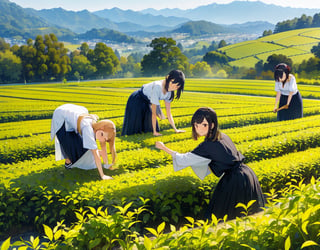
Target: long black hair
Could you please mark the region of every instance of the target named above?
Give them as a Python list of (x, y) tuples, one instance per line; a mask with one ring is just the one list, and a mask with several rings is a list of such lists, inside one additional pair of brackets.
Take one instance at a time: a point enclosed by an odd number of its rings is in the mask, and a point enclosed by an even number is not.
[[(180, 70), (173, 70), (169, 72), (169, 73), (166, 77), (165, 90), (168, 91), (170, 81), (173, 80), (174, 80), (173, 83), (178, 85), (179, 86), (180, 86), (177, 91), (176, 98), (177, 99), (179, 99), (184, 89), (185, 77), (184, 73)], [(175, 96), (174, 94), (174, 90), (173, 92), (172, 90), (170, 100), (173, 100)]]
[(279, 63), (281, 64), (276, 65), (274, 73), (274, 77), (275, 81), (278, 81), (279, 82), (283, 75), (284, 72), (286, 76), (286, 79), (282, 82), (284, 86), (289, 77), (289, 75), (291, 71), (290, 65), (289, 67), (288, 65), (284, 63)]
[[(215, 141), (219, 139), (220, 139), (220, 131), (218, 125), (218, 121), (216, 113), (212, 108), (208, 107), (202, 107), (197, 110), (194, 114), (191, 121), (192, 129), (192, 137), (195, 141), (196, 140), (198, 139), (198, 135), (196, 131), (195, 124), (199, 124), (203, 122), (204, 118), (207, 120), (209, 128), (208, 133), (205, 138), (205, 141)], [(212, 129), (211, 130), (212, 124), (214, 125)]]

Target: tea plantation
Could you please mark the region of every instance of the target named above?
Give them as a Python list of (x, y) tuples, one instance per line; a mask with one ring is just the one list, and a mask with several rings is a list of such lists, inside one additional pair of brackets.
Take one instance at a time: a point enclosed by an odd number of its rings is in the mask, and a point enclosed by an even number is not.
[(288, 56), (294, 63), (299, 64), (304, 60), (307, 60), (314, 55), (310, 52), (313, 46), (317, 46), (320, 41), (320, 28), (306, 28), (304, 29), (300, 29), (277, 33), (259, 38), (255, 40), (233, 44), (219, 49), (222, 52), (226, 53), (227, 56), (232, 59), (229, 65), (241, 67), (241, 66), (252, 67), (260, 60), (266, 61), (267, 58), (272, 54), (280, 54)]
[[(150, 78), (135, 79), (113, 79), (79, 83), (19, 85), (0, 86), (0, 229), (1, 249), (99, 249), (265, 249), (320, 249), (320, 187), (319, 183), (320, 171), (320, 85), (298, 84), (303, 98), (304, 117), (293, 121), (277, 122), (272, 109), (274, 105), (274, 83), (269, 81), (194, 79), (187, 79), (185, 90), (180, 100), (172, 102), (172, 112), (177, 128), (185, 129), (187, 133), (175, 134), (167, 120), (160, 120), (161, 137), (154, 138), (151, 133), (120, 137), (125, 106), (129, 95), (143, 84), (155, 80)], [(210, 222), (201, 220), (203, 212), (208, 203), (211, 191), (219, 180), (213, 174), (200, 181), (190, 168), (174, 173), (170, 157), (153, 146), (158, 139), (178, 152), (189, 152), (200, 142), (191, 140), (190, 117), (199, 107), (208, 106), (217, 111), (221, 130), (229, 135), (246, 158), (246, 162), (255, 172), (268, 199), (268, 204), (264, 211), (256, 215), (238, 218), (232, 221), (218, 221), (214, 216)], [(117, 128), (116, 148), (118, 153), (116, 170), (103, 170), (115, 179), (107, 181), (100, 180), (97, 170), (64, 169), (64, 161), (58, 162), (54, 161), (54, 144), (50, 139), (50, 127), (52, 114), (55, 108), (64, 103), (73, 103), (87, 107), (90, 113), (97, 114), (100, 118), (113, 120)], [(18, 241), (13, 240), (14, 235), (31, 231), (41, 235)], [(250, 210), (250, 204), (240, 204), (245, 216)]]

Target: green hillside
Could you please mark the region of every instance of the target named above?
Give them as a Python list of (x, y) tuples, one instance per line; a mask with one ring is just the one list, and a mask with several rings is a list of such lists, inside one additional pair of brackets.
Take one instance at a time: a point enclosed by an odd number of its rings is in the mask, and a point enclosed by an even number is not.
[(267, 58), (272, 54), (284, 54), (293, 60), (293, 63), (301, 63), (303, 60), (308, 59), (314, 55), (311, 52), (311, 48), (320, 42), (320, 28), (309, 28), (305, 29), (301, 29), (283, 32), (264, 37), (254, 40), (242, 42), (221, 48), (218, 51), (225, 52), (228, 57), (235, 60), (229, 63), (233, 66), (239, 66), (252, 67), (260, 60), (266, 61)]

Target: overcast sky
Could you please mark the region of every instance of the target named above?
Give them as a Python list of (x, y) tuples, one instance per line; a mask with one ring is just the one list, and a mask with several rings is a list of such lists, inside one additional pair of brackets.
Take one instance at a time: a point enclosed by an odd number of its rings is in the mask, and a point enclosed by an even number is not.
[[(117, 7), (124, 10), (128, 9), (137, 10), (141, 10), (149, 8), (160, 9), (168, 8), (191, 9), (199, 6), (211, 4), (213, 3), (224, 4), (232, 2), (232, 0), (8, 0), (14, 2), (22, 7), (27, 8), (33, 8), (38, 10), (43, 9), (47, 9), (56, 8), (60, 7), (66, 10), (72, 10), (77, 11), (86, 9), (90, 11), (94, 11), (106, 9), (110, 9), (114, 7)], [(272, 4), (289, 7), (306, 8), (313, 8), (320, 9), (320, 0), (261, 0), (260, 1), (268, 4)], [(254, 0), (247, 0), (252, 1)]]

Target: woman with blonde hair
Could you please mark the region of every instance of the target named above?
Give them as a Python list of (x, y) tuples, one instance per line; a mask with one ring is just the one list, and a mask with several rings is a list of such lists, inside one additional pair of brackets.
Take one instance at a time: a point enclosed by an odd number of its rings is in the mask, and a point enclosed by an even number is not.
[[(97, 168), (101, 179), (105, 180), (112, 179), (112, 177), (105, 175), (102, 167), (109, 169), (115, 164), (116, 154), (115, 146), (116, 128), (114, 124), (111, 120), (105, 120), (97, 121), (98, 117), (89, 113), (85, 107), (73, 104), (65, 104), (60, 106), (54, 111), (51, 126), (51, 140), (55, 137), (55, 155), (56, 161), (65, 159), (65, 168), (69, 169), (76, 167), (87, 170), (90, 169)], [(112, 157), (112, 164), (108, 164), (106, 141), (109, 143), (109, 147)], [(101, 150), (99, 150), (97, 145), (96, 140), (100, 141)], [(101, 163), (100, 157), (102, 157), (104, 164)]]

